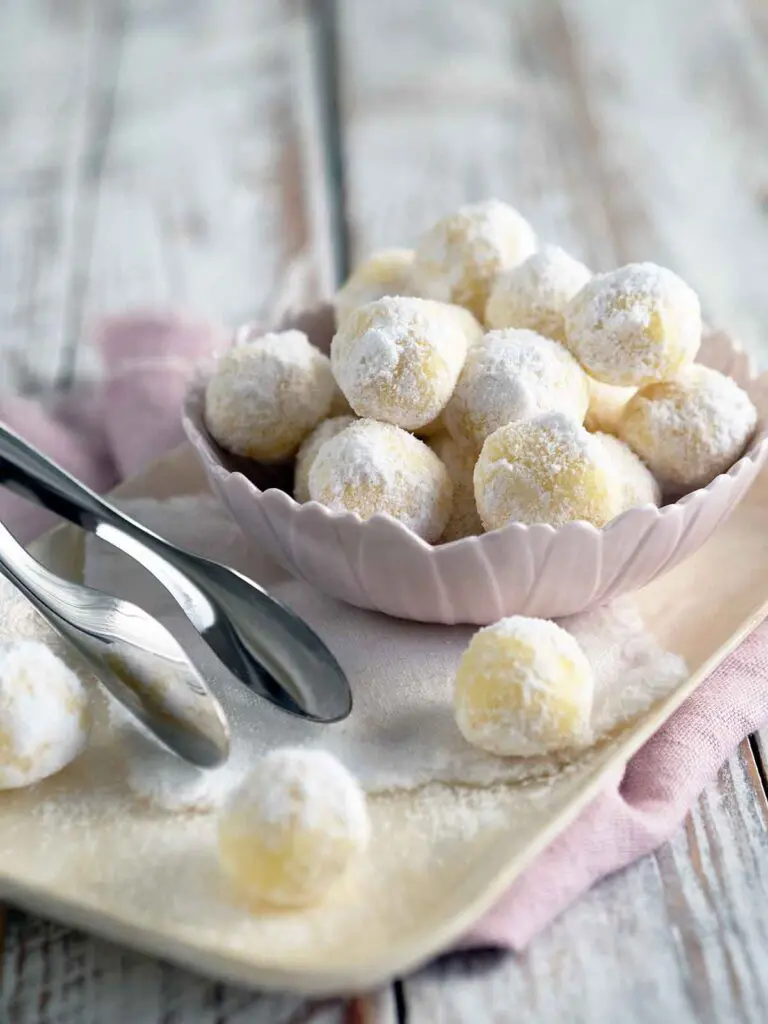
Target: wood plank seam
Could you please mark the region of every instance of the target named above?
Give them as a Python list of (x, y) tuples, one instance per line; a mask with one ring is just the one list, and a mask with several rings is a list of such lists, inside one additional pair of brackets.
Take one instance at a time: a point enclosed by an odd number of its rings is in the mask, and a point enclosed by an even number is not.
[(347, 213), (347, 195), (345, 175), (343, 128), (340, 107), (341, 100), (340, 71), (338, 56), (338, 12), (336, 0), (318, 0), (312, 5), (315, 66), (315, 84), (319, 101), (319, 122), (323, 136), (323, 146), (328, 176), (331, 218), (330, 226), (334, 255), (335, 279), (332, 284), (337, 287), (350, 271), (350, 228)]
[(104, 171), (115, 110), (115, 101), (127, 16), (120, 0), (111, 0), (107, 5), (97, 7), (97, 41), (90, 78), (92, 88), (89, 92), (90, 101), (86, 116), (86, 137), (80, 164), (75, 199), (72, 258), (64, 308), (61, 361), (54, 385), (62, 390), (73, 386), (76, 352), (83, 328), (83, 316), (95, 227), (100, 184)]

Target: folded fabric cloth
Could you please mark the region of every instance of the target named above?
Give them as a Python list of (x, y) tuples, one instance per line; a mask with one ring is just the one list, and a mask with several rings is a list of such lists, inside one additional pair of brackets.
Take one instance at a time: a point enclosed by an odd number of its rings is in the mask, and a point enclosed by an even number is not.
[[(581, 893), (603, 878), (656, 848), (669, 837), (733, 748), (768, 719), (768, 625), (764, 624), (728, 658), (630, 762), (623, 775), (604, 790), (585, 811), (539, 858), (467, 935), (462, 945), (522, 948)], [(161, 454), (184, 441), (178, 408), (195, 363), (222, 344), (222, 329), (178, 316), (147, 314), (130, 315), (106, 322), (98, 338), (105, 364), (105, 383), (94, 392), (67, 395), (47, 410), (17, 397), (0, 401), (0, 418), (93, 488), (107, 489), (124, 476), (135, 474)], [(0, 518), (23, 540), (30, 541), (53, 521), (49, 515), (8, 494), (0, 491)]]

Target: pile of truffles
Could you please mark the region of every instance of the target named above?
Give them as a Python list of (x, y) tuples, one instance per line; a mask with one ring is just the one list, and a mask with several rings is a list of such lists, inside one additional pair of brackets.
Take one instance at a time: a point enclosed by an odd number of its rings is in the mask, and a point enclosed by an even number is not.
[(630, 507), (676, 497), (710, 482), (740, 457), (757, 425), (756, 409), (732, 379), (694, 362), (702, 332), (699, 298), (675, 273), (651, 263), (632, 264), (598, 275), (556, 246), (538, 247), (533, 229), (515, 209), (495, 199), (461, 207), (425, 232), (415, 250), (391, 249), (375, 253), (355, 271), (333, 299), (337, 325), (329, 360), (298, 330), (247, 337), (222, 356), (206, 390), (206, 422), (211, 434), (225, 450), (266, 463), (295, 459), (295, 497), (366, 518), (387, 513), (429, 542), (450, 541), (515, 523), (560, 525), (582, 519), (601, 527)]

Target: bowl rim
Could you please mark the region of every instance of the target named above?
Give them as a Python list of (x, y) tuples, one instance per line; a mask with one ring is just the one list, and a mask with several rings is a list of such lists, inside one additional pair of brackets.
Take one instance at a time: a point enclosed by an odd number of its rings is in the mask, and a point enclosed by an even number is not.
[[(430, 552), (456, 552), (462, 545), (465, 549), (483, 543), (486, 538), (548, 538), (579, 534), (583, 537), (606, 538), (621, 530), (630, 518), (652, 519), (654, 523), (679, 514), (689, 505), (704, 502), (707, 494), (740, 476), (749, 465), (762, 462), (768, 453), (768, 419), (758, 406), (758, 424), (741, 456), (724, 472), (717, 475), (706, 485), (688, 492), (674, 501), (660, 506), (646, 503), (629, 508), (600, 528), (584, 520), (575, 520), (556, 527), (545, 523), (528, 524), (513, 522), (495, 530), (443, 543), (431, 543), (420, 537), (403, 523), (386, 513), (377, 513), (365, 520), (355, 512), (334, 510), (314, 500), (298, 503), (289, 492), (276, 487), (261, 488), (239, 470), (225, 467), (217, 451), (218, 446), (206, 428), (203, 406), (205, 386), (213, 370), (214, 360), (209, 358), (198, 363), (186, 389), (182, 405), (182, 424), (187, 437), (222, 485), (233, 479), (246, 487), (254, 497), (283, 503), (286, 511), (298, 519), (321, 515), (335, 524), (353, 524), (360, 530), (386, 525), (387, 530)], [(768, 390), (768, 371), (758, 374), (754, 360), (737, 340), (725, 331), (712, 331), (709, 336), (717, 335), (734, 356), (742, 359), (748, 392), (754, 403), (753, 391), (757, 388)]]

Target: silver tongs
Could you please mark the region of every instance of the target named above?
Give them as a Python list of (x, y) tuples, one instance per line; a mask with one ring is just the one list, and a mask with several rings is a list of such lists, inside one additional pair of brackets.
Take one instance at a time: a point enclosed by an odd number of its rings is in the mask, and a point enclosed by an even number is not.
[(255, 583), (233, 569), (177, 547), (136, 522), (71, 476), (7, 427), (0, 425), (0, 483), (104, 540), (140, 563), (166, 588), (216, 657), (241, 683), (286, 712), (315, 722), (328, 723), (346, 718), (352, 707), (351, 691), (344, 672), (326, 645), (305, 622)]
[(131, 603), (61, 578), (40, 563), (0, 523), (0, 573), (10, 580), (47, 620), (78, 652), (109, 692), (147, 728), (161, 744), (194, 765), (210, 768), (222, 764), (229, 755), (229, 726), (223, 709), (177, 641), (162, 624)]

